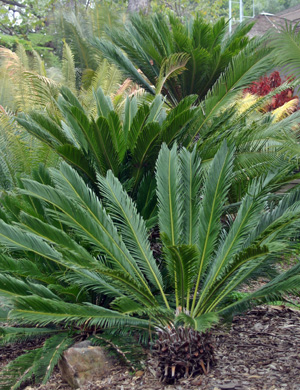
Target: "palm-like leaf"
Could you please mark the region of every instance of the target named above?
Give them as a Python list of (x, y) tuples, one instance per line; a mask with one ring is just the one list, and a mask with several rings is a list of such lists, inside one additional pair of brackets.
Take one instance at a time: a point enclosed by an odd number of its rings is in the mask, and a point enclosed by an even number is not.
[[(90, 189), (76, 171), (63, 162), (60, 170), (50, 169), (49, 176), (41, 172), (45, 184), (24, 178), (21, 193), (39, 201), (43, 210), (32, 215), (27, 212), (20, 213), (15, 219), (15, 224), (0, 222), (0, 242), (5, 247), (6, 255), (0, 258), (0, 293), (13, 307), (7, 318), (25, 325), (54, 326), (56, 330), (71, 329), (76, 333), (78, 328), (88, 333), (91, 329), (95, 332), (104, 328), (129, 330), (133, 329), (152, 330), (183, 323), (201, 331), (225, 317), (255, 304), (277, 300), (286, 292), (299, 291), (300, 268), (298, 264), (288, 271), (274, 278), (273, 268), (283, 252), (291, 247), (290, 237), (298, 231), (300, 224), (300, 192), (297, 188), (276, 204), (269, 192), (278, 174), (274, 171), (250, 182), (232, 220), (228, 214), (226, 224), (223, 215), (230, 189), (236, 178), (233, 168), (233, 149), (224, 142), (210, 165), (209, 171), (202, 169), (196, 149), (190, 152), (183, 148), (178, 154), (176, 143), (171, 150), (163, 144), (156, 166), (158, 209), (158, 223), (163, 246), (160, 261), (155, 260), (147, 240), (146, 223), (137, 211), (134, 203), (112, 172), (108, 171), (106, 177), (98, 176), (101, 199)], [(69, 344), (69, 337), (63, 332), (51, 337), (42, 350), (47, 356), (47, 364), (38, 369), (37, 360), (40, 352), (34, 352), (29, 363), (26, 357), (16, 361), (25, 370), (9, 374), (14, 363), (2, 372), (7, 383), (14, 379), (16, 387), (33, 374), (46, 380), (61, 351)], [(241, 298), (236, 293), (241, 285), (263, 273), (267, 274), (271, 281), (258, 290)], [(42, 263), (56, 271), (45, 277), (45, 266), (40, 270), (35, 266)], [(77, 290), (77, 297), (67, 295)], [(85, 296), (85, 301), (79, 297), (79, 292)], [(19, 258), (19, 252), (25, 259)]]
[(105, 96), (101, 88), (94, 92), (94, 96), (98, 114), (96, 119), (91, 118), (78, 99), (68, 88), (64, 87), (60, 90), (62, 95), (58, 99), (57, 104), (62, 120), (56, 119), (43, 113), (34, 112), (29, 115), (21, 114), (17, 120), (28, 131), (39, 139), (43, 141), (67, 161), (81, 171), (83, 177), (88, 177), (94, 184), (96, 180), (96, 172), (105, 175), (109, 169), (123, 181), (132, 180), (132, 192), (136, 193), (144, 174), (153, 170), (161, 143), (166, 140), (169, 144), (184, 136), (184, 128), (197, 113), (191, 106), (195, 99), (190, 97), (183, 100), (180, 105), (166, 114), (163, 98), (159, 94), (149, 106), (143, 104), (138, 109), (136, 98), (126, 99), (124, 115), (118, 115), (109, 96)]
[(278, 66), (283, 66), (286, 72), (293, 77), (298, 77), (300, 73), (299, 74), (300, 58), (300, 35), (297, 26), (290, 25), (286, 24), (285, 28), (282, 28), (279, 34), (274, 34), (274, 38), (272, 39), (271, 46), (275, 48), (277, 53), (276, 58), (276, 62)]
[[(63, 163), (61, 171), (51, 170), (53, 185), (45, 185), (25, 179), (23, 193), (53, 205), (48, 214), (58, 219), (72, 231), (72, 238), (59, 229), (24, 214), (22, 228), (10, 226), (1, 221), (1, 242), (12, 250), (32, 252), (69, 270), (69, 275), (64, 277), (65, 282), (72, 281), (95, 291), (109, 291), (107, 282), (111, 283), (111, 294), (115, 288), (120, 291), (120, 297), (128, 297), (132, 301), (152, 309), (167, 310), (165, 320), (169, 321), (170, 313), (168, 307), (175, 309), (179, 304), (187, 309), (192, 306), (191, 316), (196, 319), (201, 313), (226, 309), (226, 298), (269, 260), (275, 261), (280, 251), (289, 245), (285, 238), (298, 226), (300, 207), (298, 190), (286, 197), (270, 211), (268, 207), (268, 190), (276, 172), (251, 183), (235, 217), (226, 232), (220, 221), (229, 186), (233, 178), (232, 169), (233, 150), (224, 144), (212, 163), (207, 178), (205, 171), (198, 170), (200, 162), (195, 150), (191, 153), (184, 149), (177, 156), (176, 145), (170, 150), (163, 145), (157, 164), (159, 223), (164, 245), (165, 269), (168, 278), (163, 284), (160, 270), (152, 255), (147, 241), (144, 221), (138, 214), (132, 201), (124, 191), (116, 178), (109, 172), (105, 178), (99, 176), (101, 194), (104, 198), (105, 210), (97, 198), (75, 171)], [(48, 290), (28, 282), (18, 281), (14, 262), (2, 260), (2, 267), (8, 275), (4, 276), (1, 291), (11, 298), (17, 292), (16, 310), (10, 314), (19, 318), (30, 299), (30, 308), (25, 321), (38, 323), (38, 306), (46, 304), (44, 325), (48, 322), (84, 322), (92, 312), (80, 305), (62, 306), (60, 297), (56, 297)], [(105, 320), (106, 309), (95, 309), (95, 324), (102, 325), (122, 322), (130, 324), (137, 320), (117, 316), (117, 312), (111, 312), (113, 320)], [(205, 184), (200, 198), (200, 183), (206, 178)], [(282, 290), (289, 284), (285, 281), (278, 290)], [(186, 182), (190, 187), (190, 191), (185, 191)], [(98, 320), (97, 310), (102, 313)], [(197, 207), (201, 198), (201, 207)]]
[(63, 50), (62, 67), (62, 71), (65, 83), (66, 86), (73, 90), (75, 90), (76, 86), (76, 73), (73, 54), (72, 53), (70, 48), (66, 42), (64, 42)]
[[(123, 30), (112, 29), (107, 31), (112, 41), (95, 39), (93, 43), (96, 48), (100, 49), (106, 57), (120, 68), (125, 75), (139, 84), (149, 92), (154, 93), (153, 85), (157, 85), (157, 89), (167, 96), (172, 104), (176, 104), (183, 98), (191, 94), (197, 94), (202, 99), (230, 64), (232, 59), (248, 44), (247, 34), (253, 25), (242, 25), (229, 40), (226, 33), (227, 25), (223, 18), (214, 25), (207, 24), (199, 18), (187, 21), (184, 25), (179, 18), (171, 17), (167, 18), (161, 15), (155, 15), (148, 17), (133, 15)], [(171, 69), (181, 69), (177, 77), (171, 78), (167, 76)], [(173, 61), (175, 66), (169, 67)], [(170, 70), (166, 71), (167, 63)], [(182, 62), (181, 56), (186, 59)], [(184, 63), (185, 69), (181, 68)]]
[(4, 370), (0, 373), (1, 383), (1, 388), (4, 390), (18, 389), (26, 380), (34, 378), (35, 383), (41, 381), (45, 383), (48, 381), (50, 374), (57, 363), (63, 351), (72, 343), (72, 339), (68, 337), (68, 333), (61, 333), (53, 336), (44, 343), (43, 347), (34, 350), (23, 355), (22, 355), (7, 365)]

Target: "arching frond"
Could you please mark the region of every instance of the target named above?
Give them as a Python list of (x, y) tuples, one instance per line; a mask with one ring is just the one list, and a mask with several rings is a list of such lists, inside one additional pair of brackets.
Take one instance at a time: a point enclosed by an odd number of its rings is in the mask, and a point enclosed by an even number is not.
[(63, 351), (69, 347), (74, 341), (70, 338), (69, 338), (67, 333), (60, 333), (53, 336), (46, 341), (42, 347), (26, 353), (9, 363), (0, 373), (1, 385), (4, 390), (8, 390), (17, 389), (28, 380), (33, 379), (33, 377), (36, 384), (40, 381), (46, 384), (55, 366), (60, 358)]
[(69, 88), (74, 91), (76, 87), (76, 73), (74, 61), (74, 57), (70, 48), (68, 44), (64, 41), (63, 49), (62, 66), (62, 72), (64, 79), (64, 84)]
[(176, 53), (171, 55), (165, 59), (161, 66), (160, 73), (157, 81), (156, 88), (156, 94), (162, 93), (161, 92), (164, 85), (167, 81), (169, 79), (177, 76), (182, 73), (185, 69), (185, 66), (189, 59), (189, 54), (185, 53)]
[(158, 213), (160, 232), (164, 234), (165, 240), (165, 244), (170, 245), (178, 245), (181, 243), (180, 228), (181, 223), (180, 218), (181, 217), (179, 208), (180, 204), (178, 197), (179, 196), (180, 174), (178, 157), (177, 152), (177, 146), (175, 143), (170, 151), (165, 144), (163, 144), (160, 153), (158, 157), (156, 166), (157, 194), (159, 209)]
[(127, 245), (131, 250), (132, 255), (142, 271), (156, 288), (160, 291), (168, 308), (168, 304), (166, 298), (164, 295), (163, 282), (161, 274), (156, 264), (147, 239), (147, 230), (144, 222), (137, 212), (135, 206), (132, 201), (123, 189), (120, 183), (115, 179), (110, 171), (106, 174), (106, 178), (98, 177), (101, 193), (104, 198), (106, 207), (119, 231)]
[(197, 294), (200, 282), (208, 267), (215, 250), (216, 244), (219, 238), (221, 229), (221, 217), (223, 212), (222, 205), (225, 203), (231, 181), (231, 178), (233, 166), (233, 149), (227, 147), (226, 143), (224, 142), (215, 157), (209, 171), (206, 181), (206, 183), (203, 194), (203, 200), (199, 212), (199, 237), (198, 244), (200, 256), (199, 257), (199, 266), (197, 272), (196, 282), (194, 296), (193, 298), (192, 311), (194, 310), (197, 298)]

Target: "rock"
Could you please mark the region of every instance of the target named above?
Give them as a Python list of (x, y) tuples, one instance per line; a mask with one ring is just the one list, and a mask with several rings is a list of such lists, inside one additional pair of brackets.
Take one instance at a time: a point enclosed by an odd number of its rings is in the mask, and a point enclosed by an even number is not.
[(110, 369), (112, 365), (105, 353), (103, 349), (104, 348), (91, 346), (91, 342), (85, 341), (76, 344), (64, 352), (63, 355), (58, 364), (63, 380), (69, 383), (70, 386), (75, 389), (79, 388), (94, 380), (99, 379), (106, 375)]
[(89, 340), (85, 340), (85, 341), (78, 342), (73, 345), (73, 348), (87, 348), (92, 346), (92, 344)]

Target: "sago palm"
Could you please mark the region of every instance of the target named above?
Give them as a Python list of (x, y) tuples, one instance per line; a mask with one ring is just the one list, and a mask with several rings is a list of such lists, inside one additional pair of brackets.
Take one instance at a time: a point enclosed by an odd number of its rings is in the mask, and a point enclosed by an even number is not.
[[(300, 291), (300, 264), (279, 275), (276, 271), (276, 261), (293, 246), (291, 239), (299, 229), (300, 193), (298, 189), (283, 196), (279, 202), (271, 202), (269, 193), (270, 184), (276, 175), (276, 171), (252, 181), (235, 214), (223, 217), (231, 184), (235, 181), (233, 170), (234, 149), (224, 142), (213, 160), (208, 172), (202, 169), (201, 161), (195, 149), (191, 153), (183, 148), (178, 154), (176, 144), (170, 150), (163, 144), (156, 165), (156, 188), (158, 200), (158, 224), (162, 245), (160, 260), (155, 260), (149, 243), (146, 222), (137, 212), (135, 204), (110, 170), (105, 176), (97, 175), (101, 201), (72, 168), (63, 162), (59, 171), (51, 168), (41, 181), (23, 180), (23, 188), (19, 191), (36, 207), (19, 205), (20, 214), (14, 208), (14, 224), (0, 221), (0, 239), (5, 253), (0, 258), (0, 293), (12, 307), (7, 319), (28, 327), (15, 329), (7, 328), (3, 330), (2, 343), (22, 337), (33, 337), (46, 331), (53, 334), (42, 347), (19, 358), (2, 371), (3, 389), (16, 388), (25, 380), (35, 375), (36, 380), (46, 381), (60, 354), (78, 334), (95, 337), (105, 329), (124, 333), (136, 330), (162, 334), (178, 330), (179, 336), (197, 340), (198, 334), (192, 335), (192, 330), (203, 332), (214, 324), (254, 305), (279, 300), (285, 292)], [(242, 294), (238, 288), (261, 275), (265, 275), (271, 280), (256, 291)], [(175, 361), (169, 361), (164, 372), (169, 376), (181, 374), (182, 361), (177, 368)], [(184, 373), (191, 373), (190, 359), (186, 356)]]
[[(191, 150), (196, 144), (204, 165), (209, 166), (216, 152), (224, 140), (235, 143), (235, 171), (240, 173), (238, 183), (240, 195), (231, 195), (232, 202), (239, 201), (245, 192), (249, 178), (265, 173), (275, 165), (282, 167), (282, 176), (276, 176), (278, 186), (288, 180), (298, 166), (300, 151), (297, 134), (300, 112), (295, 113), (279, 123), (274, 123), (272, 114), (264, 115), (257, 108), (265, 106), (272, 97), (272, 93), (256, 100), (245, 110), (241, 110), (236, 102), (241, 101), (241, 94), (235, 91), (241, 86), (234, 85), (230, 94), (223, 85), (229, 80), (224, 74), (199, 106), (194, 105), (197, 96), (193, 95), (184, 98), (174, 109), (166, 109), (163, 98), (158, 94), (151, 103), (140, 103), (136, 97), (128, 98), (122, 110), (115, 108), (110, 97), (105, 95), (100, 88), (94, 92), (92, 105), (97, 106), (97, 114), (92, 116), (69, 89), (63, 88), (57, 102), (57, 116), (47, 115), (43, 112), (34, 112), (28, 115), (21, 114), (17, 120), (32, 134), (47, 144), (69, 163), (76, 167), (83, 177), (94, 184), (97, 172), (104, 175), (110, 169), (126, 186), (134, 198), (142, 198), (138, 205), (141, 212), (140, 204), (145, 205), (142, 197), (153, 192), (154, 179), (152, 175), (161, 144), (165, 141), (169, 147), (176, 141)], [(285, 83), (274, 91), (274, 94), (286, 88)], [(298, 81), (291, 83), (296, 86)], [(216, 96), (222, 96), (221, 101)]]
[(276, 65), (284, 69), (285, 74), (287, 74), (292, 77), (299, 77), (300, 73), (300, 35), (298, 25), (286, 24), (285, 28), (281, 28), (280, 33), (273, 34), (273, 38), (268, 44), (276, 50)]
[(28, 52), (20, 45), (15, 52), (4, 48), (0, 48), (0, 137), (1, 141), (0, 158), (0, 167), (1, 175), (0, 190), (9, 189), (15, 185), (20, 174), (28, 174), (41, 163), (48, 165), (54, 165), (59, 157), (49, 146), (49, 139), (43, 139), (43, 143), (31, 135), (18, 124), (14, 117), (15, 113), (20, 112), (24, 114), (33, 110), (39, 110), (45, 114), (46, 111), (50, 117), (60, 115), (56, 103), (61, 85), (67, 85), (79, 99), (89, 115), (94, 115), (97, 110), (96, 101), (93, 97), (93, 91), (101, 85), (105, 93), (113, 98), (117, 96), (117, 102), (122, 106), (124, 97), (128, 92), (125, 87), (120, 90), (121, 75), (117, 68), (109, 66), (106, 60), (99, 62), (96, 71), (84, 76), (84, 86), (79, 87), (77, 74), (74, 63), (73, 55), (68, 45), (64, 43), (61, 69), (46, 69), (41, 57), (34, 51)]
[[(135, 15), (131, 16), (123, 29), (107, 29), (107, 33), (111, 40), (96, 38), (93, 42), (94, 46), (100, 49), (106, 58), (118, 66), (123, 73), (154, 95), (157, 90), (168, 97), (169, 104), (176, 105), (184, 97), (191, 94), (196, 94), (201, 101), (221, 75), (233, 66), (237, 67), (231, 76), (236, 82), (240, 82), (251, 74), (256, 78), (270, 70), (270, 63), (268, 57), (270, 50), (261, 46), (263, 39), (249, 41), (247, 35), (253, 24), (241, 24), (230, 37), (227, 33), (228, 27), (224, 19), (221, 19), (213, 25), (205, 22), (200, 18), (191, 19), (182, 24), (182, 19), (172, 16), (168, 17), (156, 14), (150, 17)], [(226, 85), (228, 91), (232, 86)]]
[(104, 175), (110, 169), (123, 183), (127, 182), (127, 188), (135, 195), (145, 174), (153, 171), (161, 144), (165, 141), (169, 146), (175, 140), (184, 138), (186, 127), (197, 112), (193, 106), (196, 96), (190, 96), (184, 99), (178, 106), (167, 113), (164, 104), (164, 100), (160, 94), (150, 103), (140, 103), (136, 97), (127, 98), (124, 106), (120, 113), (116, 110), (110, 97), (105, 96), (101, 87), (94, 91), (92, 104), (96, 105), (97, 113), (92, 117), (69, 88), (62, 88), (57, 103), (58, 117), (40, 112), (34, 112), (28, 115), (21, 114), (17, 119), (29, 132), (47, 144), (69, 163), (78, 169), (81, 175), (93, 183), (96, 181), (96, 172)]
[(295, 81), (291, 83), (286, 83), (264, 97), (257, 97), (243, 106), (243, 93), (236, 94), (234, 99), (230, 99), (219, 107), (219, 103), (214, 98), (214, 87), (211, 94), (200, 104), (199, 110), (190, 124), (183, 144), (190, 149), (196, 143), (204, 166), (209, 166), (216, 152), (224, 140), (230, 143), (234, 143), (236, 147), (234, 169), (238, 177), (236, 184), (231, 189), (231, 201), (236, 202), (244, 194), (247, 188), (249, 179), (266, 172), (276, 166), (281, 166), (283, 175), (276, 175), (276, 181), (278, 186), (290, 181), (299, 167), (299, 154), (300, 150), (298, 141), (299, 123), (299, 112), (294, 113), (278, 122), (278, 112), (264, 113), (263, 109), (271, 100), (274, 94), (282, 92), (290, 85), (297, 86), (299, 82)]

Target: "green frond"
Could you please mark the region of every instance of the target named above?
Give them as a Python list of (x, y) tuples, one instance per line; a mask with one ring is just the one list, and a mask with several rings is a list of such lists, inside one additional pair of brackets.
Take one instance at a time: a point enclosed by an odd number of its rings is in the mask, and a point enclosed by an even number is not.
[(63, 107), (64, 108), (72, 106), (74, 106), (81, 111), (84, 112), (84, 110), (81, 104), (78, 99), (75, 95), (70, 89), (65, 86), (62, 86), (60, 89), (61, 97), (58, 98), (58, 105), (62, 105)]
[(113, 110), (113, 105), (111, 99), (110, 100), (109, 96), (105, 96), (103, 91), (101, 87), (99, 87), (95, 90), (94, 91), (94, 97), (96, 101), (98, 115), (99, 117), (101, 116), (107, 118), (109, 113)]
[(0, 240), (1, 244), (12, 250), (17, 251), (30, 251), (37, 254), (49, 259), (55, 261), (59, 260), (60, 256), (58, 252), (51, 247), (45, 242), (41, 239), (33, 234), (16, 227), (6, 224), (4, 221), (0, 220)]
[(112, 97), (118, 94), (119, 89), (122, 82), (122, 76), (120, 72), (117, 67), (113, 65), (108, 63), (106, 59), (100, 62), (96, 71), (92, 71), (91, 69), (87, 69), (83, 72), (82, 79), (84, 84), (86, 84), (85, 88), (81, 93), (83, 104), (88, 112), (94, 117), (96, 116), (96, 111), (98, 111), (98, 115), (100, 115), (99, 110), (97, 110), (97, 105), (94, 98), (95, 92), (100, 88), (106, 96), (110, 96)]
[(299, 74), (300, 54), (300, 35), (296, 27), (291, 25), (289, 26), (287, 25), (283, 28), (281, 30), (279, 34), (275, 34), (271, 42), (271, 46), (276, 50), (276, 63), (279, 67), (283, 67), (286, 72), (293, 77), (298, 78)]
[(164, 107), (165, 100), (162, 95), (156, 95), (154, 99), (151, 102), (149, 109), (150, 109), (148, 118), (146, 120), (146, 124), (150, 123), (151, 122), (157, 122), (161, 125), (166, 115)]
[(67, 44), (65, 40), (63, 45), (62, 64), (62, 72), (64, 80), (64, 85), (65, 85), (69, 88), (74, 91), (76, 88), (76, 73), (75, 68), (74, 57), (72, 52), (68, 44)]
[(150, 249), (145, 222), (143, 220), (137, 212), (136, 207), (128, 195), (123, 189), (119, 181), (112, 175), (111, 171), (107, 171), (106, 178), (98, 176), (100, 190), (105, 202), (106, 208), (110, 214), (115, 224), (118, 228), (119, 232), (139, 267), (146, 276), (149, 281), (158, 289), (164, 298), (167, 307), (169, 306), (164, 295), (162, 276), (158, 268)]
[(201, 279), (205, 273), (213, 255), (221, 229), (221, 222), (220, 222), (223, 211), (223, 206), (227, 198), (233, 169), (233, 148), (229, 148), (224, 141), (213, 161), (207, 176), (203, 193), (203, 199), (200, 207), (198, 221), (199, 219), (199, 238), (198, 245), (200, 254), (199, 259), (199, 267), (197, 271), (195, 290), (193, 300), (192, 313), (196, 304), (197, 294)]
[(199, 203), (196, 199), (200, 199), (201, 180), (200, 167), (201, 160), (196, 150), (195, 146), (192, 152), (187, 151), (184, 147), (180, 152), (179, 156), (180, 160), (181, 179), (180, 188), (180, 197), (182, 204), (180, 212), (183, 214), (181, 230), (182, 228), (182, 242), (187, 245), (193, 245), (198, 242), (199, 232)]
[(50, 299), (59, 300), (61, 299), (52, 292), (45, 286), (36, 283), (26, 282), (11, 276), (7, 275), (2, 275), (1, 273), (0, 278), (0, 295), (1, 295), (11, 300), (18, 296), (25, 296), (33, 294)]
[(187, 302), (186, 301), (186, 296), (189, 300), (189, 294), (194, 285), (193, 281), (199, 259), (199, 251), (196, 245), (183, 245), (179, 246), (169, 246), (166, 251), (165, 260), (172, 283), (175, 289), (176, 299), (176, 307), (180, 306), (185, 307)]
[(127, 297), (118, 297), (111, 303), (111, 307), (121, 313), (126, 314), (131, 314), (143, 313), (144, 307), (138, 303), (132, 300)]
[(16, 298), (15, 300), (14, 309), (10, 311), (9, 318), (17, 321), (22, 324), (39, 324), (42, 326), (46, 326), (51, 323), (58, 324), (68, 324), (70, 327), (72, 324), (90, 326), (94, 326), (103, 328), (115, 326), (138, 326), (149, 327), (149, 321), (147, 320), (131, 317), (116, 311), (90, 304), (81, 305), (55, 301), (34, 296), (30, 297)]
[(261, 270), (262, 265), (267, 262), (267, 257), (276, 256), (276, 252), (282, 248), (278, 245), (277, 248), (274, 244), (273, 255), (268, 247), (250, 247), (245, 251), (235, 257), (233, 261), (221, 272), (214, 285), (210, 289), (206, 298), (206, 303), (202, 310), (202, 312), (215, 310), (216, 307), (220, 304), (224, 304), (233, 291), (234, 291), (241, 285), (249, 280), (254, 273), (259, 269)]
[[(276, 207), (274, 204), (270, 204), (269, 212), (265, 213), (261, 216), (260, 220), (255, 229), (245, 243), (245, 246), (249, 245), (249, 243), (254, 241), (255, 237), (260, 244), (268, 244), (268, 240), (273, 240), (278, 234), (282, 235), (285, 233), (290, 234), (289, 230), (287, 229), (289, 225), (295, 223), (298, 218), (299, 209), (300, 205), (300, 192), (297, 187), (293, 192), (285, 194)], [(284, 225), (285, 230), (281, 229)]]
[[(46, 223), (37, 218), (36, 218), (24, 213), (21, 213), (20, 218), (21, 223), (20, 226), (27, 229), (27, 230), (46, 241), (50, 245), (55, 244), (58, 251), (64, 250), (65, 251), (69, 251), (75, 253), (72, 257), (72, 262), (76, 261), (76, 265), (83, 265), (88, 268), (94, 267), (98, 262), (90, 255), (91, 254), (75, 241), (66, 233), (61, 229), (57, 228)], [(66, 260), (64, 263), (67, 264)], [(19, 266), (22, 267), (22, 264)]]
[[(93, 45), (102, 52), (104, 56), (117, 65), (124, 74), (153, 94), (152, 87), (159, 80), (157, 90), (167, 96), (169, 103), (176, 106), (182, 98), (196, 93), (201, 101), (225, 70), (232, 63), (232, 59), (251, 43), (246, 36), (253, 24), (244, 25), (229, 37), (227, 33), (227, 25), (223, 17), (213, 25), (206, 23), (200, 18), (190, 18), (184, 25), (180, 18), (171, 15), (165, 16), (156, 14), (151, 16), (131, 15), (129, 20), (123, 28), (112, 28), (107, 31), (112, 43), (106, 39), (94, 40)], [(177, 58), (184, 55), (184, 60), (181, 64), (184, 68), (180, 66)], [(172, 74), (172, 70), (175, 70), (176, 77), (167, 77)]]
[(137, 107), (137, 101), (135, 97), (132, 99), (126, 98), (124, 121), (123, 126), (124, 135), (128, 141), (128, 146), (132, 152), (136, 146), (136, 142), (144, 127), (148, 118), (150, 112), (150, 108), (148, 104), (143, 104), (139, 107)]
[(165, 238), (164, 241), (166, 245), (178, 245), (181, 243), (180, 230), (181, 222), (178, 198), (180, 181), (180, 169), (176, 142), (170, 151), (165, 143), (162, 146), (157, 160), (156, 167), (157, 192), (158, 204), (159, 208), (158, 215), (160, 232), (164, 234)]
[(0, 256), (0, 269), (1, 273), (7, 273), (14, 276), (29, 277), (33, 280), (41, 281), (47, 283), (55, 282), (53, 281), (55, 280), (51, 278), (51, 276), (44, 274), (38, 267), (38, 266), (31, 261), (27, 259), (16, 259), (6, 255), (2, 254)]
[(80, 170), (91, 182), (95, 182), (96, 178), (96, 174), (93, 165), (92, 167), (89, 161), (81, 150), (71, 145), (66, 145), (57, 147), (56, 150), (59, 156), (60, 156), (68, 163), (72, 166)]
[(89, 42), (89, 38), (92, 33), (91, 29), (92, 27), (91, 22), (86, 23), (82, 23), (82, 16), (81, 14), (77, 16), (73, 11), (69, 13), (64, 15), (63, 26), (68, 43), (71, 49), (74, 54), (76, 66), (77, 66), (83, 69), (91, 69), (96, 70), (99, 62), (99, 57), (100, 53), (93, 48)]
[(117, 92), (123, 80), (123, 76), (117, 68), (117, 67), (107, 62), (107, 60), (103, 60), (96, 71), (95, 76), (93, 77), (91, 85), (94, 90), (96, 90), (101, 87), (105, 95), (110, 96)]
[(33, 71), (34, 71), (42, 76), (47, 76), (45, 65), (45, 64), (38, 52), (36, 50), (32, 49), (31, 51), (33, 58), (33, 59), (31, 62), (31, 66)]
[(150, 122), (144, 126), (138, 137), (133, 151), (132, 152), (133, 174), (134, 179), (133, 186), (133, 190), (135, 191), (137, 187), (143, 176), (144, 172), (149, 169), (146, 165), (154, 165), (160, 148), (160, 142), (159, 138), (160, 132), (160, 125), (156, 122)]
[(134, 66), (131, 62), (117, 46), (107, 40), (100, 41), (98, 38), (95, 38), (93, 43), (94, 47), (95, 47), (101, 51), (109, 61), (116, 65), (122, 72), (124, 76), (129, 78), (136, 82), (139, 85), (149, 92), (154, 95), (156, 93), (152, 87), (138, 70)]
[(58, 329), (48, 328), (34, 328), (8, 327), (0, 328), (0, 345), (4, 345), (8, 344), (41, 337), (50, 335), (54, 333), (58, 333)]
[[(29, 180), (24, 180), (24, 184), (26, 189), (25, 193), (38, 199), (49, 202), (61, 212), (55, 213), (61, 222), (65, 223), (76, 232), (76, 234), (106, 256), (108, 256), (109, 261), (133, 277), (139, 279), (144, 283), (142, 275), (136, 264), (135, 260), (133, 259), (113, 224), (111, 219), (106, 213), (99, 202), (94, 195), (91, 202), (84, 203), (84, 206), (74, 204), (73, 199), (64, 195), (62, 191), (56, 190), (49, 186), (45, 186)], [(73, 176), (79, 185), (85, 186), (83, 180), (69, 167)], [(76, 192), (77, 186), (74, 186), (75, 195), (80, 201), (80, 193)], [(87, 188), (85, 192), (92, 194)], [(69, 188), (67, 183), (66, 188)], [(76, 213), (76, 218), (73, 214)]]
[(61, 333), (51, 337), (44, 343), (43, 347), (39, 348), (20, 356), (4, 367), (0, 373), (1, 385), (1, 389), (6, 390), (15, 390), (20, 388), (27, 380), (31, 379), (37, 384), (40, 380), (45, 384), (48, 380), (63, 351), (69, 347), (72, 343), (72, 341), (66, 333)]
[(90, 133), (91, 137), (90, 146), (94, 145), (93, 146), (94, 150), (93, 149), (95, 160), (99, 160), (99, 167), (100, 165), (99, 173), (105, 174), (106, 171), (110, 169), (117, 175), (119, 170), (119, 159), (118, 152), (115, 148), (112, 138), (113, 127), (110, 127), (105, 118), (99, 117), (93, 126)]
[(193, 102), (194, 104), (198, 96), (194, 95), (186, 97), (180, 101), (178, 105), (174, 109), (170, 110), (162, 126), (162, 140), (170, 147), (174, 141), (182, 137), (183, 141), (185, 137), (185, 130), (188, 126), (191, 121), (197, 114), (197, 110), (192, 108)]
[(147, 118), (147, 111), (149, 112), (150, 109), (148, 105), (142, 105), (138, 111), (137, 100), (135, 96), (131, 98), (126, 97), (123, 124), (123, 131), (125, 142), (128, 140), (129, 149), (133, 150), (135, 146), (136, 141), (141, 130)]
[(270, 49), (260, 47), (265, 39), (257, 39), (250, 42), (239, 54), (234, 57), (226, 70), (216, 82), (208, 93), (203, 101), (200, 105), (199, 116), (195, 122), (192, 137), (190, 143), (192, 143), (196, 135), (202, 131), (202, 129), (207, 122), (212, 120), (216, 114), (236, 96), (236, 94), (263, 75), (271, 68), (273, 60), (270, 54)]
[(153, 227), (157, 224), (157, 209), (156, 186), (156, 182), (154, 177), (149, 173), (144, 176), (139, 186), (137, 193), (136, 200), (136, 204), (137, 210), (142, 217), (145, 221), (147, 228), (149, 229)]
[(19, 43), (16, 49), (16, 54), (18, 57), (20, 62), (25, 69), (29, 69), (29, 62), (27, 54), (25, 49), (23, 45)]
[(26, 353), (20, 356), (16, 359), (11, 362), (7, 365), (0, 371), (0, 375), (1, 385), (2, 390), (15, 390), (19, 388), (26, 380), (31, 379), (35, 372), (36, 364), (35, 360), (40, 356), (40, 349), (37, 349)]
[(220, 315), (230, 315), (234, 313), (246, 310), (253, 305), (257, 305), (265, 303), (271, 303), (283, 299), (283, 294), (292, 294), (299, 293), (300, 271), (300, 267), (298, 263), (287, 271), (274, 278), (274, 279), (256, 291), (237, 301), (226, 306), (220, 311)]
[(114, 147), (118, 156), (118, 160), (122, 162), (123, 162), (125, 155), (127, 151), (127, 147), (126, 143), (127, 139), (125, 134), (124, 134), (121, 121), (118, 115), (115, 111), (111, 111), (108, 116), (108, 120), (111, 137), (112, 138)]
[(79, 269), (74, 268), (75, 272), (71, 272), (64, 276), (63, 279), (69, 282), (73, 283), (86, 289), (89, 291), (93, 291), (99, 293), (103, 293), (112, 298), (128, 296), (147, 307), (156, 307), (157, 303), (156, 299), (148, 288), (144, 286), (129, 275), (116, 269), (112, 269), (103, 265), (99, 265), (93, 269), (96, 271), (90, 271), (83, 269)]
[(194, 318), (187, 314), (183, 312), (181, 312), (176, 318), (176, 323), (180, 323), (182, 322), (186, 325), (193, 328), (199, 332), (204, 333), (214, 325), (218, 323), (220, 320), (219, 314), (215, 313), (206, 313), (201, 315), (201, 316)]
[(40, 359), (35, 363), (37, 363), (36, 374), (37, 378), (41, 378), (43, 384), (46, 384), (49, 379), (63, 352), (69, 347), (73, 344), (73, 340), (71, 336), (67, 333), (58, 333), (58, 334), (46, 340), (43, 346), (41, 353)]
[(174, 53), (169, 56), (165, 59), (161, 65), (160, 72), (160, 73), (157, 80), (156, 89), (156, 94), (160, 94), (165, 83), (171, 78), (176, 77), (183, 72), (188, 61), (190, 56), (186, 53)]
[(0, 308), (0, 322), (2, 323), (7, 322), (8, 313), (10, 309), (9, 308), (4, 306), (2, 302), (2, 306)]
[(270, 180), (272, 175), (270, 174), (269, 176), (253, 182), (248, 189), (248, 193), (244, 198), (234, 221), (228, 234), (224, 236), (216, 253), (216, 257), (213, 261), (208, 274), (203, 283), (203, 287), (200, 298), (197, 305), (199, 308), (209, 286), (213, 284), (219, 276), (223, 268), (226, 267), (231, 258), (237, 254), (243, 247), (244, 240), (248, 237), (257, 224), (261, 213), (264, 208), (266, 197), (266, 193), (264, 191)]

